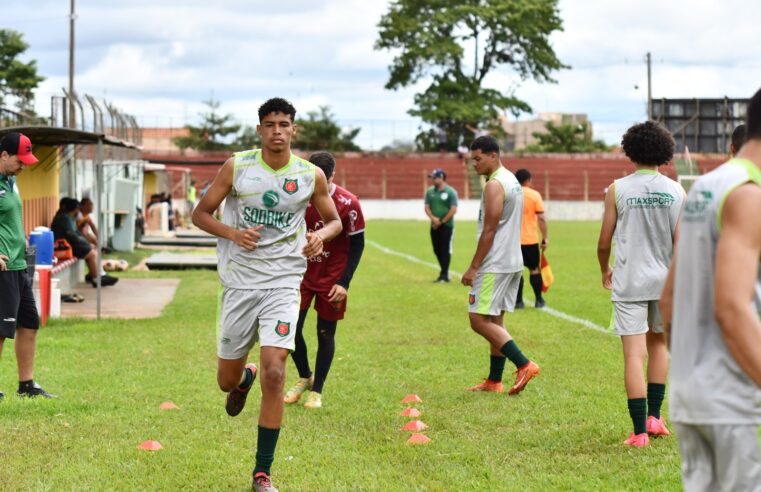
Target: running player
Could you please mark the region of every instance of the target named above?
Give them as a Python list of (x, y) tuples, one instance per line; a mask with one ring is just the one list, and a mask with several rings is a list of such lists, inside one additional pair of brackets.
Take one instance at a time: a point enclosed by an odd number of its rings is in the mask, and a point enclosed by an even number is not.
[[(262, 149), (236, 153), (224, 163), (213, 183), (193, 212), (193, 224), (218, 237), (218, 271), (223, 288), (220, 299), (217, 381), (221, 389), (227, 393), (226, 410), (230, 416), (237, 416), (244, 407), (248, 393), (257, 375), (255, 364), (246, 364), (248, 355), (257, 340), (260, 344), (260, 362), (262, 398), (259, 419), (256, 460), (253, 476), (254, 491), (277, 491), (271, 484), (270, 473), (283, 415), (283, 391), (287, 355), (294, 349), (294, 334), (299, 312), (299, 286), (306, 267), (306, 258), (321, 254), (324, 242), (341, 232), (341, 223), (329, 194), (327, 181), (322, 171), (312, 164), (292, 154), (289, 146), (296, 129), (294, 122), (296, 110), (287, 100), (275, 98), (267, 101), (258, 110), (260, 124), (256, 126), (262, 142)], [(316, 232), (307, 232), (303, 218), (310, 201), (325, 222), (323, 228)], [(221, 223), (212, 215), (223, 199), (225, 206)]]
[(688, 491), (761, 491), (761, 451), (756, 430), (761, 423), (761, 321), (761, 192), (761, 89), (750, 100), (747, 109), (747, 140), (735, 158), (697, 180), (690, 189), (681, 219), (675, 255), (661, 302), (664, 320), (674, 319), (670, 334), (671, 359), (670, 416), (676, 427), (681, 454), (683, 487)]
[[(668, 353), (657, 301), (665, 282), (672, 253), (676, 226), (685, 193), (678, 183), (660, 174), (657, 167), (667, 164), (673, 158), (674, 140), (667, 130), (655, 122), (649, 121), (630, 127), (623, 137), (622, 146), (625, 153), (635, 166), (636, 172), (613, 182), (606, 193), (604, 214), (598, 244), (597, 253), (604, 288), (611, 290), (614, 310), (614, 333), (621, 337), (624, 356), (624, 378), (628, 401), (628, 407), (634, 430), (626, 441), (626, 445), (644, 447), (649, 445), (649, 434), (656, 436), (670, 435), (660, 412), (665, 393), (665, 385), (668, 369)], [(611, 242), (615, 235), (615, 267), (610, 267)], [(644, 361), (647, 355), (647, 389), (643, 377)]]
[[(531, 187), (532, 177), (530, 172), (526, 169), (520, 169), (515, 173), (516, 178), (522, 187), (524, 200), (521, 230), (521, 248), (524, 266), (530, 270), (529, 280), (533, 290), (535, 299), (535, 308), (545, 308), (545, 302), (542, 296), (542, 277), (540, 271), (540, 256), (548, 246), (548, 231), (547, 222), (544, 215), (544, 205), (541, 195)], [(524, 279), (521, 274), (515, 309), (524, 309), (523, 294)], [(542, 242), (538, 242), (537, 224), (542, 235)]]
[(490, 136), (480, 136), (471, 143), (471, 161), (476, 171), (488, 178), (482, 196), (478, 222), (478, 238), (477, 247), (469, 268), (463, 275), (461, 280), (463, 285), (471, 286), (469, 294), (469, 317), (471, 328), (489, 342), (491, 348), (489, 377), (483, 382), (468, 389), (472, 391), (503, 392), (502, 376), (507, 357), (517, 367), (517, 378), (507, 393), (511, 395), (521, 392), (532, 378), (539, 375), (540, 369), (536, 363), (526, 358), (504, 326), (503, 317), (505, 311), (513, 312), (517, 290), (523, 267), (520, 243), (521, 218), (523, 210), (523, 196), (521, 187), (513, 174), (501, 164), (499, 146), (495, 138)]
[[(333, 183), (335, 172), (335, 159), (329, 152), (318, 152), (311, 155), (309, 160), (323, 171), (328, 181), (329, 191), (338, 212), (343, 228), (339, 236), (325, 244), (321, 255), (309, 258), (306, 274), (301, 284), (301, 304), (297, 326), (294, 351), (291, 355), (299, 373), (299, 378), (295, 384), (285, 395), (285, 403), (297, 403), (304, 392), (311, 389), (304, 406), (311, 409), (321, 408), (323, 387), (332, 363), (335, 351), (335, 337), (338, 321), (344, 318), (349, 285), (361, 258), (364, 247), (364, 219), (358, 198), (345, 189)], [(317, 317), (317, 335), (318, 345), (314, 375), (310, 369), (306, 344), (303, 334), (303, 325), (313, 298)], [(306, 224), (309, 231), (320, 231), (324, 223), (314, 207), (308, 206), (306, 214)]]

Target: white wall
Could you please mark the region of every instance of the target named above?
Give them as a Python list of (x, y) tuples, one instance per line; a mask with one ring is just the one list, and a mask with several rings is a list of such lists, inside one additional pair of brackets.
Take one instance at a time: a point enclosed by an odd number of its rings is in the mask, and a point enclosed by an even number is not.
[[(365, 219), (392, 219), (427, 220), (424, 210), (424, 203), (422, 198), (418, 200), (362, 200), (361, 203)], [(577, 201), (545, 201), (546, 214), (549, 220), (601, 220), (603, 212), (603, 201), (597, 201), (581, 202)], [(480, 203), (480, 200), (460, 200), (456, 219), (463, 220), (477, 220)]]

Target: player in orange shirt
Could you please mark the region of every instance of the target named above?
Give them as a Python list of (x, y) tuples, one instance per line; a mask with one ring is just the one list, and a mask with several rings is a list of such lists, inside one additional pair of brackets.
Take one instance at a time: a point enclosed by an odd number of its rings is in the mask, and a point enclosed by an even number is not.
[[(524, 266), (530, 270), (529, 280), (535, 294), (535, 308), (541, 308), (545, 306), (545, 302), (542, 296), (542, 279), (540, 271), (540, 247), (542, 252), (548, 247), (548, 229), (544, 214), (544, 205), (541, 195), (537, 191), (530, 187), (531, 181), (531, 173), (526, 169), (520, 169), (514, 174), (522, 187), (524, 198), (521, 231), (521, 244)], [(515, 308), (524, 308), (523, 295), (524, 278), (520, 279)], [(541, 245), (538, 240), (537, 224), (541, 232), (542, 238)]]

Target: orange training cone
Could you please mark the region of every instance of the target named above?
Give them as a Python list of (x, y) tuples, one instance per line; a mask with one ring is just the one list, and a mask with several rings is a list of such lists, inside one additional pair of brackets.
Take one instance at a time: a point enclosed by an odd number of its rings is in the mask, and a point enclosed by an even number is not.
[(408, 408), (404, 410), (398, 415), (406, 417), (411, 417), (415, 418), (421, 416), (421, 412), (415, 408)]
[(419, 433), (413, 433), (407, 441), (408, 444), (412, 444), (417, 445), (430, 443), (431, 439), (424, 435)]
[(172, 410), (179, 409), (179, 407), (172, 402), (171, 401), (167, 401), (162, 403), (161, 403), (159, 408), (162, 410)]
[(138, 449), (149, 451), (155, 451), (160, 450), (164, 447), (157, 441), (152, 440), (148, 440), (141, 443), (138, 447)]
[(422, 402), (422, 401), (418, 395), (414, 394), (411, 394), (404, 397), (401, 402), (404, 403), (418, 402)]
[(426, 424), (419, 420), (409, 421), (404, 427), (403, 425), (402, 430), (409, 431), (418, 432), (427, 428), (428, 427)]

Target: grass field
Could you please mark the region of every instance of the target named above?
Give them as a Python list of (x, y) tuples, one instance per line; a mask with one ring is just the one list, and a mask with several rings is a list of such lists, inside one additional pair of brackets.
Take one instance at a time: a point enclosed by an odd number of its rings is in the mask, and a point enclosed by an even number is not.
[[(675, 437), (657, 440), (647, 449), (628, 449), (621, 444), (630, 431), (622, 374), (623, 365), (619, 339), (529, 308), (506, 317), (507, 326), (525, 353), (542, 365), (542, 374), (518, 396), (467, 393), (464, 389), (487, 376), (489, 351), (485, 342), (470, 330), (467, 321), (467, 289), (457, 283), (432, 284), (437, 272), (428, 266), (380, 251), (375, 244), (434, 263), (426, 223), (373, 221), (368, 224), (365, 255), (350, 290), (348, 318), (339, 324), (336, 359), (325, 387), (323, 410), (311, 411), (299, 406), (287, 407), (273, 471), (274, 484), (284, 491), (370, 490), (680, 490), (679, 459)], [(0, 406), (0, 490), (249, 490), (259, 400), (254, 396), (240, 417), (228, 418), (223, 409), (224, 395), (216, 388), (214, 323), (218, 283), (215, 271), (126, 273), (135, 276), (182, 278), (176, 297), (160, 318), (142, 321), (56, 321), (40, 332), (36, 378), (50, 391), (61, 396), (55, 400), (22, 401), (9, 394), (16, 388), (15, 358), (9, 341), (0, 367), (0, 387), (8, 394)], [(608, 293), (601, 289), (595, 253), (597, 223), (551, 223), (549, 256), (557, 282), (546, 296), (550, 307), (606, 327), (610, 316)], [(401, 400), (407, 393), (418, 393), (430, 443), (425, 446), (407, 446)], [(475, 223), (459, 222), (456, 228), (452, 271), (464, 272), (475, 246)], [(146, 438), (160, 441), (165, 449), (151, 454), (135, 448)], [(312, 361), (315, 354), (314, 317), (310, 315), (306, 332)], [(159, 404), (169, 399), (178, 405), (179, 411), (159, 411)], [(289, 361), (288, 386), (297, 375)]]

